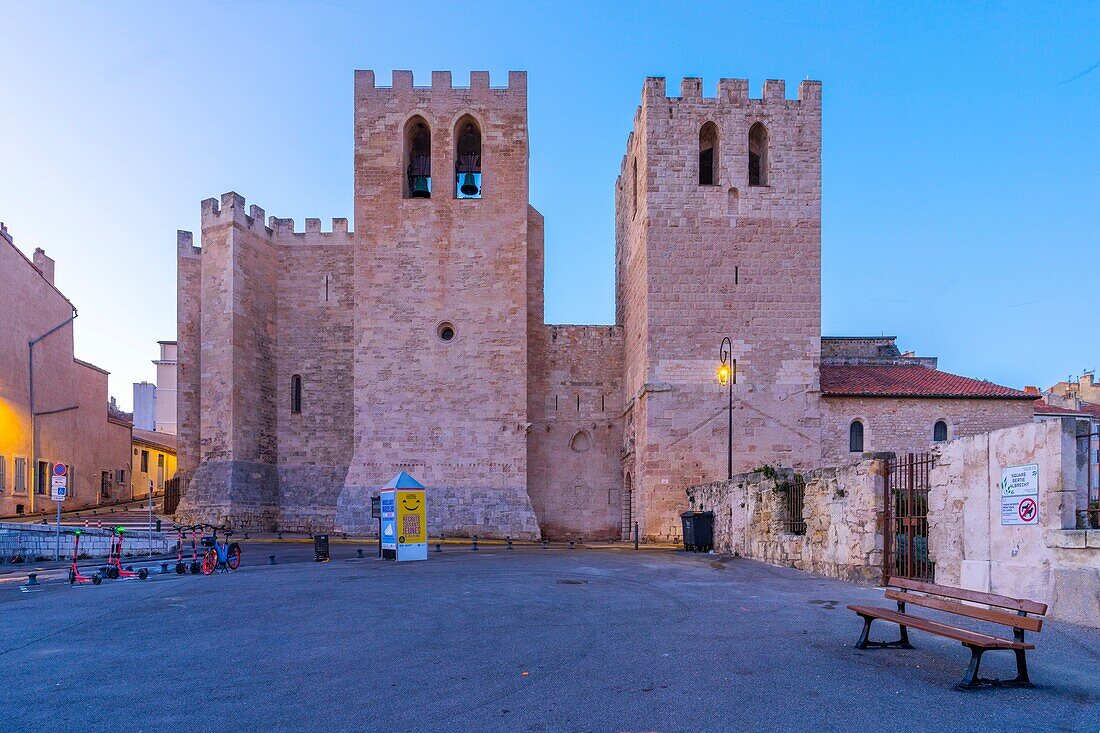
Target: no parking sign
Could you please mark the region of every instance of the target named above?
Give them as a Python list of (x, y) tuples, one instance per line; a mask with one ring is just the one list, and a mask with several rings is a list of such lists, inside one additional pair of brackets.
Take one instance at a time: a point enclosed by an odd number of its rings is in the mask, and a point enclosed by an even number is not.
[(54, 465), (51, 480), (51, 499), (58, 502), (63, 501), (67, 499), (67, 465), (60, 463)]

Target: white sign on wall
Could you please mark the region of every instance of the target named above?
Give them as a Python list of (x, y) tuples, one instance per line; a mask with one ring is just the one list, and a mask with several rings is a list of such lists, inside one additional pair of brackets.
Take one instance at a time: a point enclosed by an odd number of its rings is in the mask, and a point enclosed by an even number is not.
[(1024, 466), (1006, 467), (1002, 469), (1001, 494), (1001, 525), (1039, 525), (1038, 490), (1038, 464), (1029, 464)]

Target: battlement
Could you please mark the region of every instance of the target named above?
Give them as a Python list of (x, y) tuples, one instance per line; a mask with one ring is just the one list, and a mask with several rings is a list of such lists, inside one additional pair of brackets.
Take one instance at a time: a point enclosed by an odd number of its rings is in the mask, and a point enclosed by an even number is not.
[(435, 94), (456, 92), (464, 94), (517, 94), (526, 97), (527, 80), (525, 71), (508, 71), (508, 84), (503, 87), (494, 87), (490, 85), (490, 76), (488, 71), (471, 71), (468, 86), (457, 86), (453, 84), (451, 71), (432, 71), (430, 86), (415, 86), (413, 72), (408, 70), (393, 70), (391, 86), (376, 86), (374, 70), (355, 70), (355, 93), (357, 98), (379, 94), (396, 95), (408, 93), (430, 91)]
[(702, 79), (697, 77), (686, 77), (681, 80), (679, 97), (667, 95), (665, 77), (647, 77), (643, 86), (643, 101), (648, 102), (673, 100), (692, 101), (714, 100), (720, 103), (733, 104), (764, 103), (795, 103), (820, 108), (821, 96), (821, 82), (807, 79), (798, 83), (796, 99), (788, 99), (786, 95), (786, 82), (782, 80), (768, 79), (764, 83), (761, 97), (750, 97), (748, 79), (737, 79), (723, 78), (718, 80), (717, 97), (705, 97), (702, 92)]
[(329, 244), (348, 243), (352, 241), (353, 233), (349, 231), (347, 218), (332, 218), (331, 231), (321, 232), (321, 220), (317, 218), (306, 218), (304, 231), (295, 231), (294, 219), (270, 216), (265, 223), (265, 210), (254, 204), (245, 211), (246, 199), (235, 192), (227, 192), (219, 199), (209, 198), (201, 201), (201, 221), (204, 229), (234, 222), (247, 229), (281, 244), (303, 243), (308, 244)]

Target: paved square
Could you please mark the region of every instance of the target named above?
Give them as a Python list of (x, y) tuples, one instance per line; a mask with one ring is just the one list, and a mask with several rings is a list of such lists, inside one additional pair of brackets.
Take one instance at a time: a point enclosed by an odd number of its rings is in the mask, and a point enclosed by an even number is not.
[[(861, 624), (845, 603), (881, 602), (881, 592), (737, 558), (630, 550), (561, 550), (448, 547), (427, 562), (402, 564), (355, 558), (354, 546), (335, 544), (330, 564), (306, 562), (309, 545), (246, 545), (243, 568), (231, 575), (166, 577), (72, 588), (53, 581), (43, 593), (20, 595), (13, 582), (0, 584), (0, 657), (8, 678), (0, 693), (4, 730), (253, 731), (723, 731), (784, 730), (1089, 731), (1100, 727), (1100, 631), (1048, 622), (1028, 663), (1037, 688), (956, 691), (969, 654), (957, 643), (914, 632), (915, 651), (853, 650)], [(985, 675), (1012, 675), (1011, 654), (988, 654), (982, 665)], [(263, 566), (270, 552), (280, 554), (282, 565)]]

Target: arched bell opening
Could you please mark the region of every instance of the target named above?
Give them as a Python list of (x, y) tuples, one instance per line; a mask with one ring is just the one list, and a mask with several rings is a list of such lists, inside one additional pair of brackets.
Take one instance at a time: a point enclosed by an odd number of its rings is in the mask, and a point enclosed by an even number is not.
[(455, 127), (455, 198), (481, 198), (483, 182), (482, 173), (482, 138), (480, 128), (476, 120), (467, 114), (461, 118)]
[(405, 173), (404, 194), (405, 198), (431, 198), (431, 131), (427, 122), (422, 117), (416, 116), (408, 121), (405, 128)]

